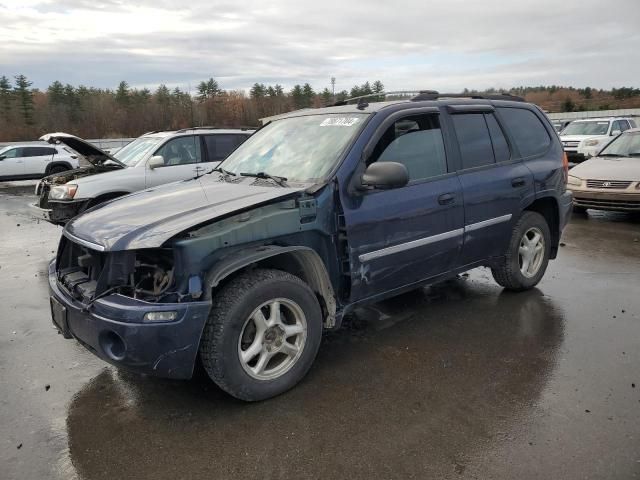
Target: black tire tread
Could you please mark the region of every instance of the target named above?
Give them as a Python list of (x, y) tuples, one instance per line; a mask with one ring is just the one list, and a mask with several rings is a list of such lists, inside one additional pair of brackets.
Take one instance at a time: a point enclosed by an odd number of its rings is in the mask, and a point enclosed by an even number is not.
[[(517, 276), (519, 272), (515, 272), (511, 267), (513, 260), (513, 256), (518, 254), (517, 251), (520, 239), (520, 233), (522, 225), (526, 223), (531, 223), (534, 221), (541, 221), (546, 224), (545, 218), (537, 212), (531, 211), (525, 211), (513, 227), (508, 249), (499, 265), (496, 265), (491, 268), (493, 278), (499, 285), (509, 290), (516, 291), (522, 291), (532, 287), (527, 286), (523, 286), (521, 281)], [(514, 248), (514, 238), (516, 243), (516, 248)], [(550, 238), (544, 239), (548, 242)]]
[(228, 380), (225, 374), (224, 357), (218, 349), (226, 330), (229, 326), (226, 321), (228, 312), (241, 300), (246, 293), (259, 284), (276, 280), (285, 280), (296, 283), (311, 291), (307, 284), (298, 277), (284, 271), (272, 269), (255, 269), (240, 274), (226, 284), (214, 298), (214, 305), (211, 310), (209, 318), (204, 329), (200, 345), (200, 354), (203, 366), (213, 381), (221, 388), (232, 395), (247, 401), (254, 400), (246, 396), (243, 391), (238, 391)]

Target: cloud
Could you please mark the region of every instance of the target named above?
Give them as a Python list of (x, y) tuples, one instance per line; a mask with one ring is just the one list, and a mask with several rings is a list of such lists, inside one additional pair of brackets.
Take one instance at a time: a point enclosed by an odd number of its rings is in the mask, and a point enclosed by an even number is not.
[(0, 0), (0, 55), (1, 75), (25, 74), (41, 89), (53, 81), (111, 88), (124, 79), (134, 86), (178, 85), (184, 87), (214, 75), (225, 89), (247, 88), (255, 82), (279, 83), (288, 88), (306, 80), (318, 89), (328, 86), (331, 75), (336, 77), (338, 90), (366, 80), (381, 79), (388, 89), (427, 88), (455, 91), (463, 88), (508, 87), (518, 85), (559, 84), (605, 88), (635, 84), (640, 72), (636, 45), (640, 43), (636, 22), (640, 15), (640, 1), (621, 0), (613, 10), (594, 0), (576, 1), (523, 0), (506, 4), (495, 0), (479, 2), (406, 0), (400, 4), (386, 1), (350, 2), (331, 0), (312, 2), (287, 0), (273, 1), (214, 2), (194, 0), (177, 7), (175, 2), (143, 0), (133, 3), (116, 0)]

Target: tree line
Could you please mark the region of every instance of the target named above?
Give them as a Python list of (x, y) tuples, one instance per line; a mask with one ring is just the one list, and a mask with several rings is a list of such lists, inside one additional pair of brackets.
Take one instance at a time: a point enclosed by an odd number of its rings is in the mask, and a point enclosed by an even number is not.
[[(332, 91), (327, 87), (315, 89), (308, 83), (294, 85), (288, 92), (281, 84), (269, 85), (257, 82), (248, 90), (224, 90), (215, 78), (210, 78), (197, 84), (192, 92), (177, 87), (170, 88), (162, 84), (152, 91), (147, 88), (133, 88), (124, 80), (114, 90), (64, 84), (56, 80), (43, 91), (32, 87), (32, 83), (25, 75), (17, 75), (10, 79), (4, 75), (0, 78), (0, 141), (34, 140), (46, 132), (62, 131), (86, 138), (103, 138), (134, 137), (148, 131), (185, 128), (191, 126), (208, 126), (227, 127), (258, 126), (260, 118), (279, 114), (297, 109), (321, 107), (347, 98), (371, 95), (373, 100), (384, 99), (375, 95), (384, 91), (384, 84), (378, 80), (353, 86), (350, 90)], [(464, 93), (496, 93), (505, 92), (522, 96), (550, 112), (640, 107), (640, 88), (624, 87), (607, 90), (591, 88), (552, 86), (517, 87), (508, 90), (492, 89), (481, 91), (464, 89)]]

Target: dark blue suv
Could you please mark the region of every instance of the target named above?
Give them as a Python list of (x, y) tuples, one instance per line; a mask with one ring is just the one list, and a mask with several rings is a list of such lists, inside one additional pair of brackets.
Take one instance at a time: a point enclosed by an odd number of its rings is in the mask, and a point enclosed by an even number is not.
[(145, 373), (174, 378), (190, 378), (198, 358), (214, 382), (233, 396), (246, 400), (262, 400), (291, 388), (307, 373), (319, 349), (323, 330), (339, 328), (343, 316), (356, 307), (451, 277), (478, 266), (489, 266), (498, 284), (515, 291), (531, 288), (541, 280), (549, 260), (557, 256), (560, 235), (571, 214), (571, 193), (566, 191), (567, 163), (553, 127), (539, 108), (510, 96), (460, 98), (429, 91), (395, 101), (344, 103), (333, 107), (293, 112), (267, 123), (214, 171), (194, 179), (138, 192), (91, 209), (68, 223), (49, 273), (53, 321), (66, 338), (74, 337), (103, 360)]

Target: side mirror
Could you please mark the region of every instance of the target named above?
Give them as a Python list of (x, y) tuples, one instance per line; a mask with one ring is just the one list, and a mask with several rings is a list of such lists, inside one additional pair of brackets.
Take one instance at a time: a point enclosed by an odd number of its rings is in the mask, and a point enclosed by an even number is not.
[(409, 175), (407, 169), (403, 164), (396, 162), (374, 162), (364, 172), (361, 179), (361, 187), (370, 187), (380, 189), (391, 189), (405, 186), (409, 181)]
[(153, 170), (153, 169), (163, 167), (165, 166), (164, 158), (160, 155), (156, 155), (156, 156), (151, 157), (148, 162), (148, 167)]
[(7, 157), (3, 155), (1, 156), (0, 157), (0, 161), (4, 160), (4, 159)]
[(616, 136), (621, 134), (622, 133), (621, 130), (612, 130), (610, 135), (612, 136)]

